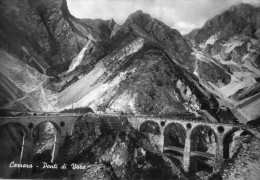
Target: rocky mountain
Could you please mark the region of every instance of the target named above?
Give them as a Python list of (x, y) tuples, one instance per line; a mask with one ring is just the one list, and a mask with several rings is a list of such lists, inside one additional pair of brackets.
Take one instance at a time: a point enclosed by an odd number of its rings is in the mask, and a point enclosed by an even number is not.
[[(19, 94), (29, 94), (34, 87), (38, 87), (39, 91), (45, 91), (42, 85), (43, 77), (48, 78), (67, 70), (72, 60), (80, 51), (88, 41), (93, 41), (96, 45), (101, 47), (99, 41), (108, 39), (115, 24), (113, 20), (109, 21), (97, 20), (81, 20), (77, 19), (70, 14), (67, 7), (66, 1), (60, 0), (51, 1), (45, 0), (34, 1), (28, 0), (21, 1), (11, 0), (3, 0), (0, 4), (0, 47), (1, 51), (0, 62), (5, 65), (1, 67), (1, 78), (9, 80), (11, 82), (0, 81), (2, 89), (1, 93), (2, 105), (9, 104), (4, 108), (14, 107), (14, 101), (19, 101), (18, 107), (23, 109), (42, 110), (52, 110), (45, 105), (41, 105), (44, 98), (38, 96), (45, 96), (44, 92), (38, 92), (26, 102), (18, 100), (26, 95), (14, 96), (12, 90), (7, 88), (8, 84), (12, 84), (12, 86), (17, 86), (15, 91), (19, 91)], [(11, 59), (16, 60), (11, 63), (6, 63)], [(25, 74), (20, 77), (15, 74), (19, 73)], [(95, 52), (95, 45), (93, 44), (92, 51)], [(33, 69), (34, 73), (28, 74)]]
[[(260, 8), (245, 4), (241, 4), (236, 6), (235, 6), (207, 21), (201, 29), (194, 30), (189, 34), (185, 36), (191, 46), (194, 50), (194, 53), (199, 60), (198, 63), (203, 61), (212, 62), (225, 69), (225, 72), (230, 76), (229, 81), (223, 84), (212, 84), (207, 82), (203, 82), (205, 87), (211, 92), (218, 96), (220, 102), (224, 105), (230, 107), (235, 115), (244, 122), (248, 120), (256, 119), (259, 115), (260, 101), (259, 95), (260, 87), (259, 83), (260, 71), (259, 61), (260, 55), (260, 39), (259, 35), (260, 29)], [(201, 77), (200, 72), (196, 76)]]
[(1, 47), (20, 58), (20, 59), (44, 74), (56, 74), (62, 72), (67, 69), (73, 57), (75, 57), (86, 43), (88, 39), (96, 41), (108, 39), (114, 24), (112, 23), (114, 22), (98, 20), (97, 21), (91, 20), (81, 20), (77, 19), (70, 14), (67, 7), (66, 1), (58, 0), (53, 1), (43, 0), (32, 1), (28, 0), (24, 1), (9, 1), (5, 0), (1, 2)]
[[(258, 63), (257, 15), (258, 9), (245, 4), (233, 8), (207, 22), (203, 28), (194, 31), (184, 38), (176, 29), (172, 29), (160, 21), (141, 11), (136, 12), (130, 15), (122, 26), (117, 25), (113, 19), (107, 21), (98, 19), (79, 19), (72, 16), (69, 11), (65, 0), (10, 1), (4, 0), (0, 3), (1, 13), (0, 42), (2, 68), (1, 73), (3, 92), (1, 92), (1, 107), (6, 108), (53, 111), (90, 106), (94, 111), (113, 112), (123, 112), (133, 114), (145, 114), (164, 115), (174, 113), (194, 112), (198, 115), (198, 110), (204, 110), (218, 121), (245, 121), (255, 119), (259, 116), (256, 112), (248, 116), (249, 112), (240, 111), (238, 107), (250, 105), (256, 107), (260, 104), (252, 100), (257, 99)], [(230, 56), (226, 51), (236, 47), (227, 38), (239, 44), (240, 40), (235, 38), (243, 32), (248, 34), (242, 40), (248, 39), (247, 43), (251, 42), (250, 46), (252, 50), (247, 57), (254, 58), (252, 65), (247, 64), (243, 66), (238, 63), (239, 53), (246, 53), (249, 45), (243, 45), (244, 50), (240, 51), (239, 46)], [(240, 24), (242, 31), (235, 30), (231, 39), (231, 31), (226, 29), (229, 25), (231, 29), (238, 28), (233, 24)], [(221, 38), (212, 44), (211, 39), (216, 36), (222, 32)], [(7, 58), (20, 65), (14, 68), (11, 63), (5, 63)], [(223, 57), (236, 57), (236, 62), (223, 60)], [(244, 18), (238, 18), (241, 11), (245, 11)], [(18, 72), (25, 75), (18, 77)], [(234, 19), (240, 19), (238, 23)], [(225, 40), (226, 45), (222, 45)]]
[[(218, 107), (218, 103), (210, 93), (209, 93), (199, 84), (197, 79), (192, 72), (194, 71), (194, 65), (188, 61), (193, 62), (195, 57), (191, 54), (192, 50), (177, 30), (173, 30), (161, 22), (140, 11), (138, 11), (128, 17), (125, 23), (114, 32), (111, 36), (110, 45), (106, 55), (97, 62), (85, 76), (77, 76), (79, 80), (57, 94), (58, 100), (57, 107), (62, 109), (66, 108), (88, 106), (97, 111), (113, 112), (120, 111), (135, 114), (161, 114), (191, 112), (201, 109), (208, 109), (212, 107)], [(66, 79), (72, 74), (64, 74)], [(94, 64), (88, 61), (86, 65)]]

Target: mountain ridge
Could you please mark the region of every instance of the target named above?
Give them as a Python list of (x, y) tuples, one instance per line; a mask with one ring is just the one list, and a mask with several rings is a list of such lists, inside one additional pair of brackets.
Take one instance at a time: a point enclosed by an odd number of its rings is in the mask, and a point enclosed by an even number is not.
[[(13, 1), (4, 1), (1, 8), (13, 5), (18, 8), (25, 7), (21, 12), (25, 13), (20, 19), (27, 17), (29, 13), (34, 13), (36, 18), (42, 25), (43, 39), (42, 48), (55, 52), (48, 61), (34, 50), (34, 45), (29, 41), (26, 45), (18, 44), (13, 47), (14, 51), (9, 52), (37, 70), (41, 73), (49, 75), (50, 80), (48, 85), (43, 87), (42, 93), (52, 94), (53, 111), (72, 107), (89, 106), (98, 111), (116, 111), (122, 106), (122, 110), (131, 113), (153, 113), (158, 114), (166, 112), (163, 107), (169, 107), (167, 112), (181, 112), (187, 111), (195, 112), (202, 109), (208, 111), (220, 121), (227, 118), (216, 114), (220, 112), (228, 112), (232, 106), (227, 107), (227, 110), (220, 107), (223, 103), (217, 99), (230, 98), (232, 93), (223, 95), (217, 89), (225, 89), (234, 79), (233, 72), (228, 65), (216, 60), (210, 52), (219, 53), (220, 44), (212, 48), (207, 43), (204, 49), (193, 43), (207, 40), (209, 35), (213, 36), (213, 31), (203, 36), (203, 27), (184, 37), (175, 29), (172, 29), (163, 23), (140, 10), (131, 14), (120, 27), (114, 20), (103, 20), (79, 19), (71, 15), (68, 9), (66, 0), (39, 0), (20, 3)], [(224, 33), (236, 32), (237, 27), (229, 13), (224, 12), (223, 18), (218, 18), (229, 25), (222, 28)], [(144, 83), (149, 82), (151, 84), (143, 86), (143, 90), (131, 89), (131, 85), (141, 87), (142, 78), (147, 79)], [(0, 16), (10, 22), (9, 12), (5, 9)], [(164, 79), (156, 75), (162, 68), (168, 73)], [(146, 66), (137, 65), (140, 63), (146, 64), (148, 69), (150, 63), (155, 64), (150, 69), (153, 73), (146, 72)], [(214, 24), (212, 18), (204, 26), (210, 29), (209, 24)], [(7, 49), (12, 45), (1, 44), (0, 48)], [(163, 96), (159, 95), (158, 89), (168, 93)], [(248, 25), (243, 32), (248, 32), (252, 30)], [(153, 110), (148, 111), (146, 103), (150, 104)], [(3, 39), (7, 29), (1, 29)], [(19, 48), (23, 50), (22, 55), (16, 52)], [(152, 104), (157, 102), (162, 103), (157, 107)], [(137, 78), (134, 73), (142, 75), (142, 71), (144, 75)], [(154, 57), (161, 59), (164, 63), (157, 61)], [(229, 112), (227, 117), (231, 117), (233, 113)], [(128, 78), (136, 79), (130, 82)], [(225, 39), (230, 35), (227, 35), (221, 39)], [(142, 61), (137, 63), (136, 58)], [(170, 69), (165, 68), (167, 63)], [(245, 97), (249, 94), (244, 91)], [(234, 28), (234, 31), (226, 30)], [(250, 80), (247, 85), (250, 86)]]
[[(243, 114), (246, 119), (256, 119), (259, 115), (256, 109), (260, 107), (259, 100), (256, 94), (259, 92), (258, 87), (259, 83), (258, 79), (260, 74), (258, 63), (260, 54), (259, 47), (259, 39), (258, 32), (260, 28), (259, 24), (260, 12), (260, 7), (254, 7), (248, 4), (239, 4), (241, 5), (234, 6), (220, 14), (207, 21), (201, 29), (198, 29), (185, 36), (190, 46), (194, 48), (202, 56), (207, 60), (219, 64), (225, 68), (230, 75), (230, 82), (224, 86), (215, 87), (211, 84), (207, 84), (204, 86), (215, 90), (215, 94), (216, 94), (230, 103), (233, 111), (238, 111), (237, 114)], [(254, 102), (255, 106), (247, 107), (242, 105), (249, 101)]]

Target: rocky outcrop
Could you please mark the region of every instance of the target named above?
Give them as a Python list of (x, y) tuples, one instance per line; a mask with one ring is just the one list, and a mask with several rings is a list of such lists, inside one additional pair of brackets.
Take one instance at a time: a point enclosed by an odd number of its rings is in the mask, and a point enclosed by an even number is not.
[(67, 68), (71, 61), (77, 54), (79, 51), (74, 33), (70, 25), (68, 18), (70, 16), (69, 12), (67, 8), (66, 1), (56, 0), (57, 1), (42, 0), (37, 1), (31, 1), (31, 6), (33, 6), (41, 19), (42, 23), (43, 23), (45, 28), (48, 33), (48, 40), (50, 48), (48, 55), (48, 63), (53, 67), (58, 67), (62, 71)]
[(1, 49), (0, 50), (0, 66), (1, 72), (0, 76), (1, 80), (0, 84), (1, 88), (1, 96), (0, 94), (1, 100), (0, 107), (3, 108), (3, 107), (8, 108), (12, 107), (18, 109), (24, 110), (29, 109), (42, 110), (40, 107), (40, 103), (35, 98), (27, 96), (29, 93), (41, 87), (47, 80), (47, 76), (40, 73), (35, 69), (24, 63), (16, 57)]
[(13, 83), (1, 73), (0, 72), (0, 77), (1, 81), (0, 85), (1, 91), (1, 98), (0, 103), (1, 105), (6, 104), (15, 100), (15, 99), (19, 99), (23, 97), (26, 94), (22, 91)]
[(210, 62), (206, 63), (200, 61), (194, 56), (193, 51), (177, 30), (173, 30), (161, 22), (140, 11), (137, 11), (129, 17), (121, 27), (115, 26), (112, 32), (108, 48), (105, 48), (106, 56), (98, 61), (94, 61), (95, 67), (88, 70), (87, 74), (81, 78), (78, 74), (78, 81), (58, 94), (58, 108), (69, 108), (73, 103), (73, 107), (89, 106), (95, 110), (108, 112), (121, 111), (130, 113), (147, 114), (164, 114), (176, 112), (184, 112), (188, 111), (193, 112), (199, 109), (217, 108), (218, 106), (215, 99), (200, 84), (197, 78), (194, 74), (195, 69), (200, 74), (200, 78), (205, 81), (209, 81), (215, 84), (224, 84), (230, 82), (230, 77), (227, 73), (224, 67), (215, 64)]
[(254, 34), (259, 28), (259, 15), (260, 15), (259, 11), (259, 7), (254, 7), (248, 4), (239, 4), (241, 5), (234, 6), (232, 7), (228, 10), (223, 13), (216, 16), (206, 22), (204, 26), (200, 29), (186, 37), (195, 40), (196, 43), (199, 44), (206, 41), (210, 36), (217, 33), (217, 32), (221, 32), (221, 40), (227, 40), (228, 38), (233, 36), (238, 33), (243, 33), (247, 35), (252, 34)]
[[(186, 70), (192, 74), (198, 67), (201, 75), (201, 78), (205, 81), (209, 81), (214, 84), (218, 81), (222, 81), (222, 79), (226, 79), (226, 80), (230, 79), (229, 75), (215, 64), (210, 62), (207, 63), (211, 65), (208, 65), (204, 63), (200, 66), (196, 66), (196, 60), (200, 57), (194, 56), (192, 48), (188, 44), (178, 31), (169, 27), (163, 23), (154, 18), (151, 18), (150, 15), (146, 14), (141, 11), (137, 11), (128, 18), (121, 28), (113, 38), (115, 39), (124, 36), (121, 34), (132, 32), (138, 36), (142, 37), (149, 41), (152, 41), (157, 43), (161, 46), (172, 61), (182, 68)], [(217, 72), (219, 76), (214, 76), (213, 73)], [(203, 77), (207, 77), (206, 79)]]
[(233, 156), (229, 161), (225, 162), (224, 166), (225, 168), (222, 175), (223, 179), (231, 180), (232, 179), (245, 179), (245, 177), (252, 179), (257, 179), (259, 175), (260, 166), (259, 161), (259, 148), (260, 150), (259, 144), (260, 140), (259, 139), (259, 128), (256, 126), (254, 126), (255, 130), (255, 136), (257, 137), (253, 137), (249, 135), (241, 136), (234, 136), (234, 140), (233, 144), (234, 144), (238, 147), (232, 147), (232, 150), (236, 148), (238, 148), (238, 152), (233, 154)]
[(157, 43), (151, 42), (146, 42), (144, 40), (130, 35), (124, 39), (128, 41), (133, 39), (131, 43), (127, 43), (126, 45), (110, 54), (99, 61), (95, 68), (86, 75), (59, 94), (58, 101), (59, 108), (70, 108), (72, 103), (74, 107), (88, 106), (97, 111), (103, 111), (107, 112), (122, 111), (127, 113), (140, 114), (157, 114), (180, 113), (189, 111), (193, 112), (200, 109), (206, 109), (210, 107), (217, 107), (218, 105), (214, 99), (204, 88), (200, 86), (198, 82), (193, 75), (182, 69), (172, 61), (162, 48)]
[(135, 34), (145, 39), (159, 43), (174, 62), (186, 69), (192, 70), (194, 68), (193, 63), (190, 57), (191, 50), (187, 43), (178, 31), (167, 26), (163, 23), (154, 18), (147, 14), (146, 14), (141, 11), (137, 11), (129, 16), (125, 23), (123, 25), (112, 38), (118, 38), (122, 36), (122, 34), (132, 31)]
[[(211, 62), (217, 65), (218, 68), (211, 69), (212, 74), (206, 72), (206, 76), (202, 79), (209, 81), (208, 77), (217, 81), (213, 84), (207, 84), (208, 89), (214, 89), (213, 93), (230, 102), (229, 108), (234, 112), (238, 111), (237, 115), (238, 119), (241, 119), (241, 115), (246, 117), (246, 119), (251, 120), (258, 118), (260, 114), (256, 113), (253, 107), (258, 106), (260, 102), (256, 92), (257, 92), (256, 87), (258, 87), (256, 79), (260, 77), (260, 70), (257, 64), (257, 59), (260, 53), (259, 48), (260, 39), (256, 36), (260, 26), (259, 25), (260, 9), (247, 4), (242, 4), (235, 6), (207, 21), (203, 27), (185, 36), (197, 54), (195, 54), (201, 61), (197, 64), (203, 68), (197, 68), (198, 76), (203, 76), (199, 69), (203, 71), (208, 70), (208, 67), (212, 64), (204, 62)], [(222, 76), (223, 72), (228, 75)], [(244, 106), (238, 104), (248, 104)], [(252, 103), (244, 103), (249, 101)]]
[(67, 7), (66, 1), (62, 0), (58, 0), (52, 1), (48, 0), (26, 1), (11, 1), (3, 0), (0, 6), (1, 10), (0, 16), (1, 18), (1, 24), (0, 28), (1, 34), (0, 36), (1, 42), (0, 46), (12, 54), (16, 55), (26, 63), (37, 69), (42, 73), (54, 74), (66, 70), (70, 64), (72, 60), (78, 53), (83, 46), (87, 43), (88, 39), (98, 40), (102, 40), (106, 39), (110, 36), (114, 23), (109, 21), (97, 20), (83, 20), (77, 19), (70, 14)]
[[(3, 10), (1, 14), (3, 21), (11, 24), (10, 28), (18, 32), (2, 28), (2, 37), (7, 43), (1, 46), (10, 53), (16, 55), (22, 60), (42, 73), (53, 75), (66, 70), (79, 52), (83, 50), (87, 43), (91, 45), (83, 52), (77, 67), (73, 67), (74, 71), (61, 73), (54, 81), (49, 81), (55, 85), (47, 86), (49, 90), (38, 90), (33, 93), (33, 99), (36, 95), (36, 102), (45, 102), (43, 97), (53, 91), (62, 91), (51, 98), (44, 98), (54, 104), (56, 95), (58, 103), (56, 107), (60, 109), (71, 107), (71, 103), (76, 107), (89, 106), (97, 110), (117, 111), (121, 109), (126, 112), (134, 113), (163, 114), (170, 112), (196, 111), (201, 108), (205, 109), (218, 106), (208, 92), (199, 85), (198, 79), (193, 75), (194, 71), (199, 72), (201, 79), (216, 84), (220, 82), (224, 84), (231, 80), (224, 70), (213, 63), (208, 64), (197, 62), (197, 58), (193, 53), (192, 49), (178, 31), (170, 28), (161, 22), (140, 11), (133, 13), (120, 28), (113, 19), (108, 21), (84, 19), (77, 19), (70, 14), (65, 0), (38, 0), (25, 2), (5, 1), (1, 6)], [(11, 6), (15, 6), (19, 11), (15, 20), (10, 17), (10, 12), (6, 10)], [(100, 92), (96, 95), (101, 98), (94, 102), (93, 95), (94, 91)], [(20, 34), (16, 39), (12, 39), (12, 33)], [(7, 107), (18, 106), (19, 102), (15, 104)], [(21, 24), (22, 29), (14, 27)], [(150, 66), (150, 73), (145, 69)], [(18, 42), (13, 46), (9, 43)], [(140, 72), (143, 76), (137, 77)], [(128, 77), (134, 80), (129, 82)], [(161, 102), (156, 105), (154, 102)], [(25, 21), (26, 17), (30, 20)], [(89, 78), (93, 79), (87, 82)]]
[[(30, 92), (33, 88), (30, 88), (38, 81), (44, 82), (42, 74), (52, 76), (56, 75), (67, 70), (73, 59), (88, 42), (92, 42), (92, 46), (86, 56), (88, 60), (84, 69), (91, 69), (89, 64), (98, 60), (104, 53), (104, 47), (108, 38), (110, 37), (111, 32), (115, 25), (113, 20), (104, 21), (98, 20), (77, 19), (70, 14), (65, 0), (57, 0), (53, 1), (49, 0), (23, 1), (14, 1), (2, 0), (0, 6), (0, 37), (1, 61), (4, 65), (5, 69), (3, 74), (7, 79), (11, 80), (14, 86), (17, 86), (18, 91)], [(28, 99), (25, 95), (14, 98), (13, 93), (9, 90), (5, 89), (1, 95), (3, 99), (1, 105), (12, 102), (12, 105), (8, 104), (6, 107), (25, 107), (31, 110), (48, 110), (34, 104), (40, 103), (39, 98), (44, 99), (47, 90), (43, 89), (42, 93), (38, 93), (37, 97), (31, 97)], [(27, 76), (27, 80), (24, 74), (19, 77), (12, 74), (16, 68), (10, 63), (6, 61), (10, 55), (19, 60), (19, 64), (26, 69), (17, 72), (27, 71), (28, 65), (33, 68), (36, 72)], [(63, 83), (56, 87), (51, 90), (62, 89)], [(18, 99), (26, 99), (21, 101)]]

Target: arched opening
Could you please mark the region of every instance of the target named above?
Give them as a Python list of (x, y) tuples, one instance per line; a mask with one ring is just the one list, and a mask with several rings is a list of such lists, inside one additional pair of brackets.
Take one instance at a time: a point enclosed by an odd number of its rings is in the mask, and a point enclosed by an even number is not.
[(184, 127), (181, 124), (177, 123), (169, 123), (165, 129), (164, 134), (164, 146), (172, 146), (182, 148), (184, 148), (185, 144), (186, 135), (186, 131)]
[(20, 170), (17, 168), (10, 168), (9, 166), (11, 162), (13, 162), (19, 164), (21, 159), (23, 139), (24, 137), (28, 136), (26, 128), (21, 124), (17, 123), (7, 123), (9, 124), (5, 124), (0, 127), (0, 178), (19, 178), (20, 176)]
[(234, 129), (226, 133), (223, 139), (223, 157), (224, 159), (228, 159), (233, 158), (238, 151), (241, 143), (242, 139), (246, 136), (250, 138), (250, 135), (252, 138), (253, 134), (252, 133), (246, 130), (244, 130)]
[(185, 145), (186, 135), (186, 131), (184, 127), (181, 124), (177, 123), (169, 123), (165, 129), (164, 134), (164, 152), (171, 155), (170, 157), (171, 159), (175, 159), (175, 161), (179, 161), (181, 164), (183, 160), (183, 154)]
[(37, 171), (40, 169), (35, 167), (39, 166), (37, 167), (42, 167), (42, 163), (45, 162), (49, 164), (51, 164), (53, 160), (54, 153), (55, 149), (56, 151), (55, 146), (57, 138), (60, 134), (60, 132), (59, 128), (57, 124), (52, 122), (44, 121), (39, 124), (34, 128), (32, 133), (33, 139), (33, 159), (34, 167), (33, 172)]
[(150, 133), (155, 135), (159, 135), (161, 134), (159, 124), (153, 121), (145, 121), (145, 122), (141, 124), (140, 128), (140, 132)]
[(191, 155), (192, 153), (190, 171), (194, 173), (196, 172), (203, 171), (210, 173), (214, 172), (213, 171), (214, 164), (214, 160), (213, 160), (215, 156), (217, 147), (217, 136), (213, 129), (210, 127), (206, 125), (199, 125), (192, 130), (191, 135)]

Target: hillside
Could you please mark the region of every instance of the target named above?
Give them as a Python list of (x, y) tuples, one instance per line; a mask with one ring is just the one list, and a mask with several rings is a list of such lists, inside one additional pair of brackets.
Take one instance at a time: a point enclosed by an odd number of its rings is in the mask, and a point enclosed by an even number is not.
[[(259, 96), (260, 88), (259, 90), (260, 67), (259, 65), (260, 51), (259, 47), (260, 43), (260, 38), (259, 34), (260, 30), (260, 9), (247, 4), (240, 4), (240, 5), (232, 7), (228, 10), (207, 21), (201, 29), (198, 29), (185, 36), (194, 51), (193, 53), (198, 59), (197, 63), (198, 67), (202, 60), (203, 61), (214, 63), (223, 68), (230, 77), (229, 81), (225, 83), (221, 82), (214, 84), (203, 81), (204, 87), (217, 96), (220, 103), (231, 108), (234, 114), (244, 122), (255, 119), (259, 116), (260, 100)], [(197, 77), (201, 78), (201, 73), (194, 71)]]

